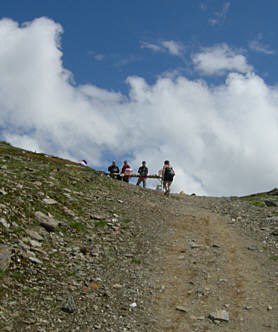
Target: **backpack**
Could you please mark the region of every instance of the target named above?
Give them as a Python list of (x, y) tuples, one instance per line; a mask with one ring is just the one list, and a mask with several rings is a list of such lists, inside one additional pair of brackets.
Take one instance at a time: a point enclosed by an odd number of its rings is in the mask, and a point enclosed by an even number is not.
[(166, 167), (165, 169), (165, 173), (164, 175), (165, 179), (168, 179), (172, 181), (175, 175), (175, 173), (172, 167)]
[(175, 173), (172, 167), (169, 167), (168, 174), (173, 177), (175, 176)]

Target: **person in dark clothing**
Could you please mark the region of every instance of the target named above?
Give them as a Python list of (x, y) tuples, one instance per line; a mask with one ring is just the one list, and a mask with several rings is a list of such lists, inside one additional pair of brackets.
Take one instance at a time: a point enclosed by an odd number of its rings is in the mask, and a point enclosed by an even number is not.
[(140, 185), (141, 182), (143, 182), (143, 186), (145, 189), (146, 185), (146, 180), (148, 173), (148, 168), (146, 166), (146, 162), (144, 161), (143, 160), (142, 165), (138, 170), (139, 175), (140, 175), (137, 182), (137, 185)]
[(127, 162), (127, 159), (126, 161), (125, 159), (124, 164), (122, 168), (121, 173), (123, 181), (128, 183), (129, 181), (129, 176), (127, 175), (130, 175), (131, 171), (131, 169)]
[(162, 178), (163, 184), (164, 194), (169, 196), (170, 194), (170, 190), (173, 179), (175, 175), (175, 173), (172, 166), (170, 164), (169, 160), (165, 160), (164, 165), (162, 171)]
[(110, 177), (116, 179), (121, 180), (119, 167), (116, 165), (116, 161), (112, 161), (112, 163), (108, 168), (108, 170)]

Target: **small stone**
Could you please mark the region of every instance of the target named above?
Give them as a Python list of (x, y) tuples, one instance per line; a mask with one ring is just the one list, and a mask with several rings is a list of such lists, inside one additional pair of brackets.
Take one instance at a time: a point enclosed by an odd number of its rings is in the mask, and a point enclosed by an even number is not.
[(7, 195), (7, 193), (2, 187), (0, 190), (0, 194), (3, 195)]
[(8, 268), (10, 264), (11, 260), (11, 249), (8, 247), (3, 247), (5, 246), (1, 247), (0, 248), (0, 267), (1, 271), (6, 271)]
[(256, 251), (259, 249), (255, 246), (250, 246), (249, 245), (248, 250), (252, 251)]
[(138, 305), (135, 303), (136, 302), (130, 304), (131, 309), (132, 308), (134, 308)]
[(7, 219), (1, 218), (0, 219), (0, 224), (5, 228), (3, 229), (7, 229), (6, 230), (10, 228), (10, 226), (6, 220)]
[(63, 207), (64, 211), (69, 215), (73, 217), (75, 216), (75, 213), (73, 211), (66, 207)]
[(267, 308), (268, 311), (271, 311), (273, 309), (272, 306), (269, 305)]
[(122, 287), (123, 286), (119, 284), (115, 284), (114, 283), (113, 288), (117, 289), (121, 289)]
[(96, 220), (104, 220), (107, 218), (103, 215), (93, 214), (95, 215), (90, 215), (90, 218)]
[(200, 246), (194, 241), (189, 241), (189, 244), (192, 249), (199, 248)]
[(244, 309), (248, 311), (252, 309), (252, 306), (246, 306), (248, 305), (244, 306)]
[(64, 304), (63, 304), (61, 309), (65, 312), (69, 313), (73, 313), (75, 309), (75, 304), (74, 300), (72, 296), (67, 296), (69, 297), (65, 300)]
[(43, 202), (44, 203), (48, 205), (52, 205), (57, 204), (57, 201), (53, 200), (55, 199), (48, 198), (46, 198), (42, 200)]
[(216, 310), (218, 311), (209, 314), (209, 318), (213, 319), (211, 320), (224, 321), (229, 321), (229, 312), (228, 312), (225, 310)]
[(50, 217), (39, 211), (37, 211), (36, 213), (35, 211), (35, 216), (38, 220), (39, 221), (41, 226), (45, 228), (47, 230), (51, 232), (51, 231), (55, 231), (59, 224), (58, 220), (57, 222), (53, 217)]
[(43, 241), (43, 237), (41, 235), (34, 231), (27, 229), (26, 232), (31, 238), (37, 241)]
[(29, 242), (31, 246), (37, 248), (39, 248), (43, 245), (41, 243), (35, 240), (31, 240), (31, 238)]
[(273, 231), (272, 230), (271, 235), (276, 236), (278, 236), (278, 229), (277, 229)]
[(186, 312), (187, 314), (188, 311), (185, 307), (181, 306), (177, 306), (176, 309), (177, 311)]
[(30, 261), (36, 264), (41, 264), (39, 265), (43, 264), (42, 261), (41, 262), (38, 258), (30, 256), (31, 257), (28, 257)]

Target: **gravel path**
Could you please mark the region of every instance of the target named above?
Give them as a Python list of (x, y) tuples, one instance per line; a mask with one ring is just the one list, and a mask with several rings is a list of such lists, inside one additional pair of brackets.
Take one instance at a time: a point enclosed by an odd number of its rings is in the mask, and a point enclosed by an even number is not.
[[(173, 216), (167, 223), (168, 232), (160, 249), (160, 261), (157, 265), (155, 286), (158, 290), (153, 303), (153, 310), (155, 318), (153, 322), (152, 331), (250, 331), (254, 332), (271, 331), (278, 331), (277, 314), (277, 284), (273, 285), (272, 276), (276, 274), (277, 282), (277, 267), (270, 261), (267, 266), (264, 252), (250, 250), (250, 248), (261, 247), (262, 243), (244, 235), (227, 222), (228, 219), (200, 208), (202, 199), (194, 198), (188, 198), (175, 204), (168, 203)], [(213, 203), (219, 204), (219, 199)]]

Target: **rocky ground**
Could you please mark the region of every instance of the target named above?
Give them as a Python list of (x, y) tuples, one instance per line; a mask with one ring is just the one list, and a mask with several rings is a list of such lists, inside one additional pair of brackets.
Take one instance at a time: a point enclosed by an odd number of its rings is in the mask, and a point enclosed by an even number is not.
[(107, 178), (104, 174), (74, 163), (47, 155), (33, 153), (15, 148), (5, 143), (0, 144), (0, 331), (101, 331), (114, 332), (133, 331), (248, 331), (253, 332), (278, 331), (277, 315), (278, 303), (277, 297), (278, 283), (278, 190), (245, 197), (220, 198), (172, 195), (169, 199), (159, 192), (138, 187)]

